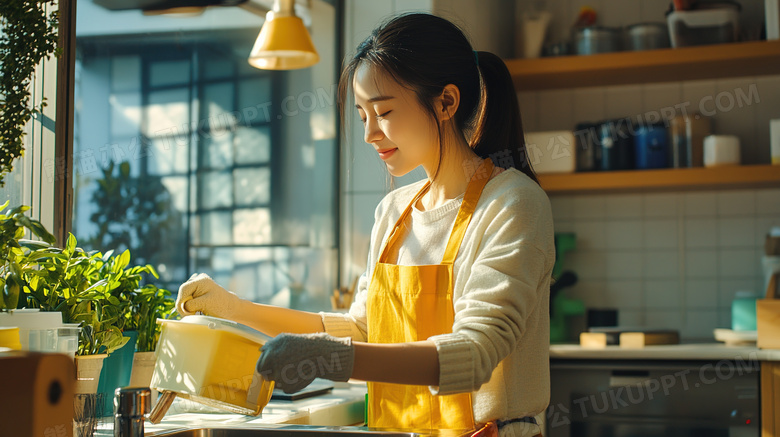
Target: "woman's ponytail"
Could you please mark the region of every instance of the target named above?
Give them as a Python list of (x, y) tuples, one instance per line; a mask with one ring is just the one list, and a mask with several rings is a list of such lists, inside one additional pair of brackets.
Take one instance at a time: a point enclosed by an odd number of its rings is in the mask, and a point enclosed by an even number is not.
[(538, 180), (532, 168), (525, 142), (518, 101), (510, 73), (501, 58), (490, 52), (481, 51), (476, 54), (482, 81), (482, 98), (474, 122), (474, 127), (471, 138), (471, 145), (476, 154), (483, 158), (491, 158), (496, 166), (507, 168), (514, 167), (527, 175), (538, 183)]

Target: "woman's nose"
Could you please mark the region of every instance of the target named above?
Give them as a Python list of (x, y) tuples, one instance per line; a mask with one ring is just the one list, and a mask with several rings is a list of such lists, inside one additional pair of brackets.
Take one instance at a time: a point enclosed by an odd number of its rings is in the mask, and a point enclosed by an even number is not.
[(380, 140), (385, 136), (379, 127), (378, 122), (374, 117), (368, 117), (365, 123), (364, 128), (364, 141), (370, 144)]

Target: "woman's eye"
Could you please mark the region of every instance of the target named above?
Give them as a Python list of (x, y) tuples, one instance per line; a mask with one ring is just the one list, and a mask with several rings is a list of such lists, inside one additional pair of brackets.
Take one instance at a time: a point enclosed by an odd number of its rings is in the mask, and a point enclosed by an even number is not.
[(383, 119), (385, 117), (392, 112), (392, 109), (381, 114), (379, 114), (375, 117), (379, 120)]

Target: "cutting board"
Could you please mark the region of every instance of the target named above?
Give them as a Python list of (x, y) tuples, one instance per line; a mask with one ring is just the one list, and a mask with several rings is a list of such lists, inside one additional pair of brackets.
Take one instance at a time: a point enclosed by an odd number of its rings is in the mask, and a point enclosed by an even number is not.
[(592, 328), (587, 332), (580, 333), (580, 345), (585, 348), (603, 348), (609, 345), (618, 345), (623, 348), (640, 348), (652, 345), (675, 344), (679, 344), (679, 332), (675, 330), (670, 330), (639, 328), (607, 327), (601, 327), (597, 328)]

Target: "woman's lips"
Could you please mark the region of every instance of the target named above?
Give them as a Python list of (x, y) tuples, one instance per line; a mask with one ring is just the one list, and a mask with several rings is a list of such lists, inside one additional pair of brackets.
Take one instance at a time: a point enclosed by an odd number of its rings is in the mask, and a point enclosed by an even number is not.
[(389, 149), (379, 150), (377, 151), (381, 159), (385, 160), (392, 156), (397, 150), (397, 148), (391, 148), (393, 149)]

